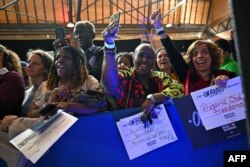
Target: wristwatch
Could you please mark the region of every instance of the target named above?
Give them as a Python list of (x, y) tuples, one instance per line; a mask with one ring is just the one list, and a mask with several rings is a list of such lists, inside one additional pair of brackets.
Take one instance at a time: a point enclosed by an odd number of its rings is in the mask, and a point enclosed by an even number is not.
[(148, 94), (146, 98), (149, 99), (154, 103), (156, 102), (156, 100), (152, 94)]

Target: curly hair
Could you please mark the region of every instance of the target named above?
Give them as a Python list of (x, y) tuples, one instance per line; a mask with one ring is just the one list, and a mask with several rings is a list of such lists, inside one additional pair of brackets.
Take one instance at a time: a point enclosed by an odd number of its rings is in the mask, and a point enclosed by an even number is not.
[[(83, 51), (71, 46), (64, 46), (56, 52), (56, 56), (57, 55), (63, 50), (68, 52), (72, 54), (71, 55), (73, 60), (73, 73), (71, 77), (71, 84), (72, 84), (74, 88), (76, 88), (83, 85), (85, 81), (88, 77), (88, 71), (86, 67), (86, 63), (84, 58), (85, 54)], [(55, 64), (56, 59), (54, 59), (54, 61), (50, 69), (50, 71), (48, 77), (47, 85), (47, 89), (52, 90), (57, 87), (58, 87), (60, 80), (59, 76), (58, 76)]]
[(8, 49), (2, 45), (0, 43), (0, 52), (2, 52), (4, 56), (3, 57), (3, 66), (7, 68), (10, 71), (15, 71), (21, 73), (19, 74), (23, 74), (22, 72), (22, 68), (18, 54), (13, 51)]
[(192, 60), (195, 48), (196, 50), (198, 46), (202, 44), (205, 44), (207, 47), (211, 57), (211, 69), (216, 68), (217, 68), (221, 65), (222, 61), (222, 50), (212, 42), (205, 40), (198, 40), (194, 42), (189, 46), (189, 47), (186, 54), (187, 56), (186, 62), (194, 69), (193, 61)]

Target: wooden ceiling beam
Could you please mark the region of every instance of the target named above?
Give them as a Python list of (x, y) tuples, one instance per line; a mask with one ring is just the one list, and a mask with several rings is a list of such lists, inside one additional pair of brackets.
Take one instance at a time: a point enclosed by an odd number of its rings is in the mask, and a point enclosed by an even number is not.
[(13, 1), (6, 4), (0, 7), (0, 10), (4, 10), (8, 7), (18, 2), (18, 0), (13, 0)]
[[(142, 21), (138, 20), (139, 19), (135, 17), (130, 14), (128, 14), (128, 12), (132, 12), (132, 11), (147, 7), (148, 6), (150, 5), (149, 3), (147, 4), (146, 4), (137, 8), (132, 9), (128, 10), (125, 10), (121, 8), (116, 4), (113, 4), (118, 7), (119, 10), (124, 11), (120, 13), (123, 14), (127, 14), (131, 16), (133, 18), (134, 18), (141, 23), (144, 24)], [(106, 18), (99, 19), (94, 22), (95, 23), (99, 21), (106, 20), (104, 19), (109, 19), (109, 17), (104, 17)], [(153, 4), (161, 1), (163, 0), (155, 0), (157, 1), (152, 1), (152, 3), (151, 4)], [(145, 16), (145, 14), (142, 15)]]
[[(54, 29), (60, 25), (55, 25), (51, 26), (43, 25), (38, 25), (31, 27), (28, 23), (26, 26), (22, 26), (22, 28), (17, 29), (18, 25), (7, 26), (1, 27), (0, 34), (0, 39), (3, 40), (8, 40), (12, 39), (21, 40), (25, 39), (26, 40), (31, 40), (35, 39), (39, 37), (40, 40), (45, 39), (55, 39), (55, 34)], [(166, 29), (166, 32), (174, 39), (178, 38), (179, 40), (182, 36), (183, 39), (198, 39), (198, 37), (201, 37), (204, 31), (205, 27), (200, 25), (183, 25), (177, 26), (177, 25), (170, 28)], [(140, 25), (136, 25), (132, 24), (133, 25), (121, 25), (122, 27), (119, 32), (119, 36), (121, 36), (121, 39), (127, 39), (140, 38), (140, 35), (145, 34), (145, 28)], [(101, 40), (102, 40), (101, 31), (102, 33), (103, 29), (108, 25), (96, 25), (96, 39)], [(69, 35), (70, 31), (65, 30), (65, 34), (69, 37)], [(155, 29), (148, 34), (152, 34), (151, 33), (155, 35)], [(181, 35), (176, 35), (179, 33)], [(15, 36), (12, 35), (15, 34)]]
[[(135, 11), (136, 9), (138, 16), (137, 14), (137, 18), (139, 18), (139, 14), (140, 14), (144, 17), (147, 17), (145, 15), (138, 10), (139, 9), (135, 7), (130, 3), (126, 0), (125, 1), (125, 3), (129, 4), (131, 7), (131, 11), (129, 12), (132, 12), (134, 8)], [(123, 12), (125, 12), (124, 9)]]
[[(76, 22), (80, 21), (81, 19), (81, 12), (82, 0), (78, 0), (77, 2), (77, 6), (76, 17)], [(72, 12), (71, 15), (71, 20), (73, 16), (72, 17)], [(71, 22), (73, 21), (72, 19)]]

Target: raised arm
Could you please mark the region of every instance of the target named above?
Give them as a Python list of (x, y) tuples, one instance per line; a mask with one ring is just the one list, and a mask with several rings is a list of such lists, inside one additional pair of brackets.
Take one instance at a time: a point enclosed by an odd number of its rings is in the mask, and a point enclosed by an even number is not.
[(160, 36), (161, 40), (162, 43), (167, 52), (168, 52), (171, 63), (177, 75), (181, 82), (183, 82), (185, 79), (188, 67), (188, 66), (184, 60), (183, 57), (173, 44), (172, 41), (169, 36), (165, 33), (162, 23), (162, 21), (160, 9), (157, 10), (151, 14), (151, 22), (154, 26), (158, 35)]
[(104, 51), (104, 55), (102, 67), (101, 83), (103, 87), (105, 93), (106, 93), (112, 96), (115, 96), (117, 92), (118, 88), (118, 72), (117, 65), (115, 61), (116, 50), (115, 49), (115, 39), (119, 37), (115, 36), (118, 34), (119, 28), (119, 21), (118, 23), (115, 19), (114, 21), (110, 23), (110, 25), (106, 28), (105, 29), (102, 34), (104, 39), (105, 44)]

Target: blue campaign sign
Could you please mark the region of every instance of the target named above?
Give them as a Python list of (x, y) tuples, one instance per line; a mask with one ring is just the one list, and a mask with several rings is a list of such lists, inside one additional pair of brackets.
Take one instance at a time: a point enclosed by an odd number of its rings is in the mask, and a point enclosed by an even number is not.
[(152, 151), (130, 161), (129, 158), (115, 122), (123, 118), (132, 115), (141, 111), (139, 108), (115, 111), (109, 111), (98, 114), (87, 116), (82, 116), (50, 149), (34, 166), (39, 167), (49, 166), (50, 167), (100, 167), (112, 166), (127, 167), (137, 167), (141, 166), (146, 167), (150, 167), (155, 166), (160, 167), (173, 166), (171, 167), (179, 166), (212, 167), (219, 167), (223, 166), (223, 156), (224, 150), (244, 150), (248, 149), (248, 139), (245, 135), (233, 140), (227, 140), (204, 147), (198, 149), (194, 149), (190, 141), (185, 128), (175, 106), (170, 106), (166, 108), (175, 132), (177, 136), (178, 140)]

